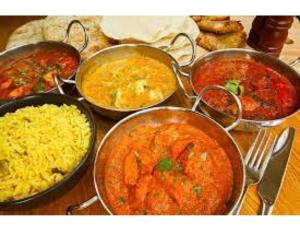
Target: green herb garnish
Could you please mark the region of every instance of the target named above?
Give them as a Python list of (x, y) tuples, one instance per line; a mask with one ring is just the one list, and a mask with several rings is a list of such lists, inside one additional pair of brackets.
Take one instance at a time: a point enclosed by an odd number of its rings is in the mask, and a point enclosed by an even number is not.
[(118, 94), (118, 90), (114, 90), (111, 95), (111, 105), (114, 106), (116, 102)]
[(156, 166), (156, 170), (157, 170), (161, 172), (168, 171), (174, 168), (175, 166), (175, 164), (168, 158), (164, 159), (162, 159)]
[(202, 190), (202, 187), (199, 185), (195, 185), (193, 188), (193, 189), (195, 193), (196, 197), (200, 197), (199, 196)]
[(14, 83), (14, 84), (18, 86), (22, 85), (27, 84), (27, 81), (23, 79), (16, 79)]
[(241, 84), (241, 80), (237, 80), (233, 79), (234, 80), (228, 80), (225, 85), (225, 88), (229, 91), (236, 95), (241, 96), (239, 95), (243, 95), (244, 91), (244, 87)]
[(126, 203), (126, 199), (121, 196), (117, 198), (119, 199), (117, 200), (121, 203), (119, 204), (125, 204)]
[(44, 84), (41, 82), (39, 82), (39, 83), (35, 85), (34, 90), (34, 92), (39, 93), (41, 93), (45, 91)]

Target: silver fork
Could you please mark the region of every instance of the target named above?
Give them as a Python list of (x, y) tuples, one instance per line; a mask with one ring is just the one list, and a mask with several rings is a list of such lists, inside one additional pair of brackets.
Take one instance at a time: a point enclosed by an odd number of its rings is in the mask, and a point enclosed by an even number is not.
[(242, 195), (239, 202), (233, 211), (232, 215), (239, 215), (247, 190), (250, 185), (255, 185), (259, 183), (262, 178), (264, 172), (269, 161), (275, 145), (277, 136), (275, 134), (274, 136), (265, 129), (261, 129), (258, 133), (254, 141), (246, 155), (244, 159), (246, 170), (246, 180)]

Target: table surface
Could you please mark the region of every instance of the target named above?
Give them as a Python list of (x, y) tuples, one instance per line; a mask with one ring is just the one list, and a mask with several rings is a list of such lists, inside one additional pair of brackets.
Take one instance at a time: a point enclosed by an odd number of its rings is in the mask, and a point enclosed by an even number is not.
[[(32, 204), (12, 207), (0, 208), (0, 214), (65, 214), (66, 208), (70, 205), (85, 201), (95, 195), (92, 172), (93, 167), (92, 162), (89, 162), (85, 172), (66, 188), (62, 191), (54, 195), (51, 195), (47, 200)], [(300, 214), (300, 142), (300, 113), (289, 119), (279, 127), (271, 129), (274, 134), (279, 133), (282, 129), (290, 126), (296, 128), (296, 135), (282, 188), (279, 196), (274, 207), (273, 214), (280, 214), (284, 215), (293, 214)], [(37, 18), (30, 16), (24, 16), (20, 17), (14, 16), (2, 16), (0, 19), (0, 51), (4, 49), (9, 34), (17, 27), (28, 21)], [(295, 43), (285, 46), (280, 58), (288, 63), (300, 55), (300, 24), (296, 19), (288, 35)], [(241, 214), (257, 214), (260, 210), (260, 202), (255, 187), (250, 187), (247, 193), (246, 199), (242, 209)], [(230, 132), (236, 140), (243, 154), (245, 154), (253, 141), (256, 134), (234, 131)], [(98, 115), (95, 115), (97, 122), (97, 142), (94, 153), (96, 153), (99, 142), (105, 134), (115, 123), (114, 121), (107, 119)], [(181, 91), (177, 91), (172, 98), (169, 104), (178, 106), (191, 107), (190, 103), (183, 98)], [(98, 201), (87, 209), (81, 211), (80, 214), (106, 214)], [(242, 17), (234, 16), (240, 20), (248, 33), (253, 17)], [(300, 63), (296, 68), (300, 73)]]

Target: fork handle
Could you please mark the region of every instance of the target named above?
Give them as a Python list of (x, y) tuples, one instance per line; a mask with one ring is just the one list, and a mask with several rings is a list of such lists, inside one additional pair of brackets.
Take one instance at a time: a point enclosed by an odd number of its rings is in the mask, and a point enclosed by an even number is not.
[(232, 213), (232, 215), (239, 215), (240, 213), (240, 211), (244, 202), (246, 193), (248, 188), (248, 186), (247, 184), (244, 188), (242, 195), (240, 199), (237, 204)]
[(264, 201), (262, 201), (262, 208), (261, 215), (272, 215), (273, 205), (271, 205), (269, 204)]

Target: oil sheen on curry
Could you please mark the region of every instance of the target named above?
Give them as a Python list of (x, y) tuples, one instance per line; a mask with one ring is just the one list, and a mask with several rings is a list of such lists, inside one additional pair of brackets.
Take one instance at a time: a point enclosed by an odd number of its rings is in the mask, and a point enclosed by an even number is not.
[(140, 55), (138, 55), (113, 61), (91, 68), (85, 75), (82, 84), (83, 95), (90, 101), (99, 106), (114, 109), (136, 109), (153, 105), (161, 101), (172, 94), (176, 87), (176, 80), (170, 68), (166, 65), (154, 59)]
[[(200, 92), (205, 86), (215, 84), (224, 86), (233, 93), (239, 96), (243, 109), (243, 116), (245, 119), (264, 120), (270, 120), (284, 117), (294, 112), (297, 105), (297, 96), (296, 89), (288, 79), (288, 78), (263, 64), (253, 60), (238, 58), (222, 58), (208, 62), (199, 68), (193, 80), (193, 84), (197, 92)], [(219, 110), (227, 113), (234, 114), (236, 110), (236, 106), (233, 100), (226, 93), (219, 91), (211, 91), (206, 94), (204, 98), (207, 103)]]
[(115, 214), (151, 214), (160, 215), (191, 214), (195, 215), (200, 214), (223, 214), (225, 210), (232, 193), (233, 183), (233, 173), (230, 161), (226, 153), (220, 145), (202, 131), (192, 125), (175, 123), (170, 123), (154, 127), (148, 126), (142, 126), (134, 129), (128, 134), (124, 134), (113, 149), (108, 158), (105, 165), (104, 182), (106, 194), (110, 206)]

